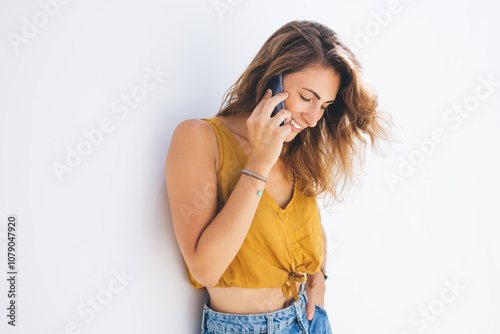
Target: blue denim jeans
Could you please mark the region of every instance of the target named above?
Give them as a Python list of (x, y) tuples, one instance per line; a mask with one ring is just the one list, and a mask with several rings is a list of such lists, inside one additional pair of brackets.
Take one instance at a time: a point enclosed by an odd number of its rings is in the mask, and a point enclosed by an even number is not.
[(326, 310), (316, 304), (313, 320), (308, 321), (305, 312), (308, 299), (305, 289), (306, 282), (302, 282), (300, 289), (298, 301), (292, 300), (292, 304), (286, 308), (273, 312), (254, 314), (235, 314), (218, 312), (211, 309), (206, 305), (210, 302), (205, 302), (203, 309), (203, 313), (201, 325), (201, 334), (257, 333), (290, 334), (294, 333), (299, 334), (332, 334), (332, 331)]

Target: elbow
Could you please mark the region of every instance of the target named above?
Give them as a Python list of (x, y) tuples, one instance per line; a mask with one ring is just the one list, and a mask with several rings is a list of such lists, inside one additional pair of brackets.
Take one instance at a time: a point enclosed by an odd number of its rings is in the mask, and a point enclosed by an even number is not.
[(192, 274), (196, 281), (206, 287), (212, 287), (216, 285), (220, 279), (220, 275), (214, 272), (213, 263), (206, 261), (200, 261), (191, 271)]
[(193, 273), (193, 275), (199, 283), (206, 287), (212, 287), (216, 285), (220, 278), (215, 275), (209, 271), (203, 271), (205, 272), (198, 271), (196, 277)]
[(210, 278), (206, 280), (204, 284), (205, 287), (213, 287), (218, 283), (219, 279), (220, 278), (215, 279), (212, 277), (208, 277)]

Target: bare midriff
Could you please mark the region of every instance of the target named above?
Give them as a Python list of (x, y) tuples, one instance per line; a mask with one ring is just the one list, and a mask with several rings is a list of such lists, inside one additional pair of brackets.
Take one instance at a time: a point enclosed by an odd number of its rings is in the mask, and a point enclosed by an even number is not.
[[(278, 311), (291, 305), (294, 298), (290, 289), (290, 297), (287, 299), (282, 290), (281, 286), (277, 287), (269, 287), (256, 289), (252, 289), (236, 287), (206, 287), (210, 296), (210, 300), (208, 305), (211, 310), (224, 313), (243, 314), (257, 314)], [(301, 282), (295, 282), (297, 294), (300, 290)], [(306, 273), (298, 272), (301, 275)]]

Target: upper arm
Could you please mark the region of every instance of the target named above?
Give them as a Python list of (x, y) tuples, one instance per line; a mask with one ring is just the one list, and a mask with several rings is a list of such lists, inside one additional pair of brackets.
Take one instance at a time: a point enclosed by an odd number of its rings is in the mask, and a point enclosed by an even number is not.
[(196, 272), (197, 264), (195, 257), (195, 252), (198, 241), (203, 231), (210, 223), (216, 215), (217, 203), (217, 179), (215, 163), (215, 154), (218, 154), (215, 134), (211, 126), (202, 120), (189, 119), (180, 123), (174, 130), (166, 160), (165, 169), (166, 183), (175, 235), (183, 256), (193, 275), (199, 281), (195, 274), (202, 275)]

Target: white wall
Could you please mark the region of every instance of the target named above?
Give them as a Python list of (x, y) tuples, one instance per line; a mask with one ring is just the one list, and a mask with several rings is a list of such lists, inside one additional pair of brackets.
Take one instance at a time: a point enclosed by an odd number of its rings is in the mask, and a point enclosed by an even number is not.
[[(1, 329), (1, 333), (174, 333), (199, 333), (202, 306), (209, 296), (190, 287), (173, 232), (164, 176), (164, 163), (173, 129), (183, 119), (209, 117), (216, 114), (224, 92), (241, 74), (268, 36), (281, 26), (294, 19), (312, 19), (332, 27), (356, 51), (370, 81), (376, 86), (381, 106), (393, 114), (403, 144), (396, 147), (400, 153), (384, 160), (368, 151), (363, 184), (347, 201), (321, 213), (329, 244), (326, 306), (335, 333), (499, 333), (500, 273), (497, 212), (500, 160), (498, 155), (499, 91), (498, 6), (486, 0), (437, 2), (400, 0), (343, 2), (321, 1), (219, 1), (232, 4), (233, 10), (220, 14), (213, 8), (217, 1), (68, 1), (55, 9), (53, 1), (0, 2), (0, 89), (0, 205)], [(17, 215), (17, 329), (7, 325), (7, 217)], [(140, 93), (144, 78), (152, 71), (161, 72), (156, 83), (133, 108), (120, 100), (125, 94)], [(424, 153), (416, 142), (428, 141), (437, 130), (443, 140)], [(405, 159), (415, 165), (392, 186), (386, 176), (398, 175)], [(85, 130), (95, 134), (98, 127), (107, 131), (97, 143), (86, 146)], [(89, 153), (68, 167), (68, 151), (78, 149)], [(69, 168), (58, 176), (53, 164)], [(456, 294), (447, 290), (448, 284), (459, 284)], [(44, 23), (43, 6), (53, 11)], [(25, 27), (37, 20), (39, 27), (31, 30)], [(483, 81), (494, 81), (488, 91)], [(455, 109), (465, 105), (462, 117)], [(371, 35), (362, 40), (361, 30)], [(122, 281), (115, 280), (122, 271)]]

